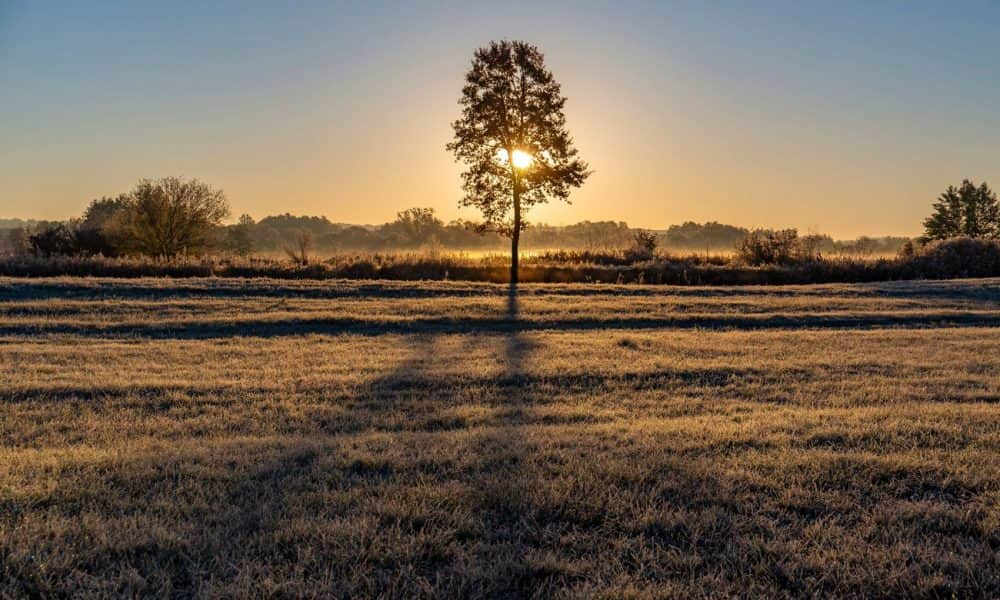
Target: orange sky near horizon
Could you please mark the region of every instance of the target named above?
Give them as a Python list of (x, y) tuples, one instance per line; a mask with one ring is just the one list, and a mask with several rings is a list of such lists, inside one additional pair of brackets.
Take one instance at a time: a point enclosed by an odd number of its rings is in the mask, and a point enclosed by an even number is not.
[(496, 21), (497, 8), (484, 4), (431, 3), (428, 8), (323, 5), (282, 12), (270, 3), (252, 4), (237, 15), (191, 3), (187, 11), (199, 11), (195, 27), (161, 7), (122, 6), (74, 13), (26, 3), (0, 15), (0, 89), (11, 90), (0, 119), (0, 217), (62, 219), (79, 215), (91, 198), (128, 191), (139, 178), (175, 175), (198, 178), (225, 190), (236, 216), (289, 213), (325, 216), (336, 222), (378, 224), (409, 207), (433, 207), (442, 219), (478, 217), (474, 210), (458, 208), (461, 168), (446, 151), (465, 70), (477, 45), (506, 36), (538, 43), (566, 96), (568, 126), (594, 174), (570, 199), (534, 209), (527, 219), (556, 225), (607, 219), (655, 229), (687, 221), (716, 221), (750, 227), (793, 227), (837, 236), (918, 234), (936, 196), (951, 183), (999, 179), (995, 137), (1000, 130), (1000, 86), (992, 81), (973, 86), (991, 60), (975, 42), (957, 38), (936, 49), (917, 44), (924, 19), (957, 31), (971, 26), (977, 15), (913, 15), (901, 9), (805, 9), (788, 3), (781, 14), (762, 14), (733, 5), (712, 8), (684, 5), (668, 11), (656, 3), (635, 2), (627, 10), (586, 2), (572, 21), (566, 4), (514, 6), (534, 19), (513, 35)]

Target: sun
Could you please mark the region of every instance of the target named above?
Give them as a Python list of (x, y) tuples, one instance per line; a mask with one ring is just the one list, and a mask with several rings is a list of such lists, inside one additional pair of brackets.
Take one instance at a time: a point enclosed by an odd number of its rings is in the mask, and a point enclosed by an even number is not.
[(530, 167), (533, 162), (533, 157), (529, 154), (521, 150), (513, 150), (511, 159), (513, 166), (518, 169), (525, 169)]
[[(510, 156), (510, 161), (516, 169), (522, 170), (531, 167), (534, 161), (532, 155), (519, 149), (515, 149)], [(500, 149), (497, 153), (497, 158), (500, 163), (505, 164), (508, 162), (508, 154), (506, 149)]]

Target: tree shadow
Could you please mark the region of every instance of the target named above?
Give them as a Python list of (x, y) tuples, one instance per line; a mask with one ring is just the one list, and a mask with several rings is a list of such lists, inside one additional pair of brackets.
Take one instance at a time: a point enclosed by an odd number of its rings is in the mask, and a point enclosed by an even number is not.
[(534, 460), (538, 449), (526, 434), (526, 426), (530, 424), (531, 397), (530, 380), (526, 373), (526, 363), (534, 347), (518, 326), (521, 309), (517, 286), (512, 285), (507, 289), (505, 319), (509, 326), (502, 337), (501, 372), (495, 384), (499, 393), (496, 417), (471, 442), (476, 460), (476, 471), (473, 476), (474, 511), (481, 526), (477, 570), (483, 578), (479, 583), (483, 595), (495, 597), (526, 596), (537, 590), (538, 582), (524, 553), (539, 546), (539, 532), (534, 516), (534, 497), (539, 486), (543, 485)]

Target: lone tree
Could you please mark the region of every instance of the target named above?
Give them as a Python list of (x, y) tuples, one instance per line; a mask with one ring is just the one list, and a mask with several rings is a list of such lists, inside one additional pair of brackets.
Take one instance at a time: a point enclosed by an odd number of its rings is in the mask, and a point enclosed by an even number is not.
[(199, 181), (169, 177), (158, 180), (142, 179), (128, 196), (127, 205), (127, 220), (124, 226), (124, 234), (134, 250), (147, 255), (163, 258), (175, 256), (184, 253), (198, 253), (209, 246), (214, 230), (229, 213), (229, 205), (223, 192)]
[(463, 107), (461, 117), (453, 123), (455, 138), (446, 148), (468, 167), (462, 175), (464, 196), (459, 205), (478, 208), (485, 218), (479, 232), (496, 231), (511, 238), (511, 285), (518, 282), (518, 247), (520, 234), (526, 225), (524, 216), (529, 208), (553, 198), (568, 201), (570, 190), (581, 185), (589, 175), (588, 165), (577, 157), (577, 151), (566, 128), (563, 110), (566, 101), (537, 47), (524, 42), (504, 40), (479, 49), (475, 52), (459, 104)]
[(924, 221), (926, 239), (944, 239), (962, 236), (993, 239), (1000, 238), (1000, 206), (996, 195), (985, 182), (978, 186), (968, 180), (964, 180), (960, 187), (949, 186), (933, 205), (934, 213)]

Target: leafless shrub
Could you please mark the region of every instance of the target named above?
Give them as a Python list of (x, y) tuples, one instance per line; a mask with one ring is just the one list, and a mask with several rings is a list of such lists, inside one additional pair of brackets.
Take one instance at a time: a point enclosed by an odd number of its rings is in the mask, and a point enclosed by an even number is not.
[(294, 242), (294, 246), (285, 246), (284, 250), (286, 254), (293, 263), (301, 266), (305, 266), (309, 264), (312, 245), (312, 236), (309, 231), (303, 230), (296, 235)]

